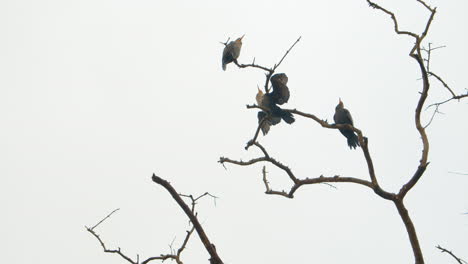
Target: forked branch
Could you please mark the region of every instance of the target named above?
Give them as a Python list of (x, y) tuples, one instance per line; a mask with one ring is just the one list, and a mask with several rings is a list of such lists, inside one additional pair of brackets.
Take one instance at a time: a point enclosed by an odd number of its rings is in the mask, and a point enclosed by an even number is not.
[(395, 199), (396, 195), (392, 193), (385, 192), (378, 185), (368, 181), (352, 177), (344, 177), (336, 175), (332, 177), (324, 177), (322, 174), (318, 177), (301, 179), (297, 178), (290, 168), (269, 155), (264, 146), (257, 142), (251, 144), (258, 147), (264, 155), (263, 157), (254, 158), (248, 161), (236, 160), (224, 157), (220, 157), (219, 163), (223, 164), (229, 163), (241, 166), (247, 166), (262, 162), (269, 162), (286, 173), (292, 182), (293, 184), (288, 191), (278, 191), (271, 189), (266, 176), (265, 166), (262, 171), (263, 177), (263, 181), (266, 187), (266, 194), (277, 195), (283, 196), (289, 198), (293, 198), (296, 191), (303, 185), (318, 184), (325, 184), (334, 187), (331, 183), (340, 183), (342, 182), (353, 183), (368, 187), (380, 196), (390, 200)]
[[(104, 252), (109, 253), (117, 254), (130, 263), (135, 264), (146, 264), (155, 260), (164, 261), (168, 259), (175, 261), (178, 264), (182, 264), (181, 255), (185, 249), (194, 231), (196, 230), (209, 253), (211, 257), (210, 262), (212, 264), (221, 264), (223, 263), (216, 252), (215, 246), (210, 243), (196, 216), (195, 207), (197, 203), (201, 198), (209, 196), (216, 200), (217, 197), (207, 192), (196, 197), (192, 195), (178, 194), (172, 186), (168, 182), (153, 174), (152, 180), (164, 187), (173, 197), (182, 208), (186, 214), (188, 216), (193, 227), (189, 230), (186, 231), (186, 235), (180, 247), (176, 251), (172, 247), (172, 242), (170, 246), (171, 252), (168, 254), (161, 254), (158, 256), (150, 257), (140, 262), (139, 256), (138, 254), (135, 260), (123, 253), (120, 248), (112, 249), (107, 248), (100, 236), (96, 233), (95, 228), (111, 217), (114, 213), (118, 211), (119, 209), (114, 210), (95, 225), (92, 228), (86, 227), (86, 230), (92, 234), (97, 239), (104, 251)], [(183, 201), (181, 197), (191, 198), (191, 208)]]
[(453, 100), (458, 100), (468, 97), (468, 90), (467, 88), (465, 94), (456, 94), (452, 88), (443, 80), (444, 79), (430, 70), (430, 65), (432, 53), (433, 51), (438, 49), (445, 48), (445, 46), (432, 47), (432, 43), (428, 43), (428, 48), (423, 47), (420, 49), (426, 53), (426, 59), (424, 59), (426, 62), (426, 70), (429, 77), (433, 77), (442, 84), (445, 89), (449, 92), (451, 97), (443, 101), (431, 104), (425, 108), (427, 110), (430, 108), (435, 108), (430, 119), (424, 128), (427, 128), (433, 121), (436, 114), (443, 114), (439, 110), (440, 106)]
[[(91, 233), (98, 241), (103, 249), (105, 253), (117, 254), (128, 262), (134, 264), (140, 264), (139, 255), (137, 255), (136, 260), (133, 259), (127, 255), (123, 253), (120, 247), (116, 249), (111, 249), (107, 248), (104, 242), (96, 232), (95, 229), (98, 226), (113, 215), (113, 214), (120, 209), (116, 209), (113, 211), (91, 228), (85, 227), (87, 231)], [(163, 261), (169, 259), (173, 260), (179, 264), (183, 264), (180, 257), (187, 244), (190, 237), (193, 232), (194, 228), (193, 228), (189, 231), (188, 231), (183, 243), (177, 251), (177, 253), (163, 254), (154, 257), (150, 257), (141, 262), (141, 264), (146, 264), (154, 260), (159, 260)]]
[(223, 262), (217, 253), (215, 245), (211, 243), (203, 228), (195, 214), (182, 199), (178, 192), (175, 190), (169, 182), (153, 174), (152, 179), (154, 182), (160, 185), (166, 189), (181, 208), (190, 220), (198, 234), (201, 241), (205, 247), (210, 256), (210, 264), (223, 264)]
[[(241, 64), (236, 60), (233, 62), (240, 68), (249, 68), (247, 67), (257, 68), (265, 71), (266, 73), (266, 79), (264, 87), (266, 93), (270, 92), (269, 91), (269, 81), (271, 77), (275, 72), (277, 68), (278, 68), (289, 53), (300, 40), (301, 38), (300, 36), (291, 46), (285, 53), (278, 63), (277, 63), (271, 68), (259, 65), (255, 63), (255, 57), (252, 62), (253, 63), (247, 64)], [(250, 146), (246, 147), (247, 148)]]

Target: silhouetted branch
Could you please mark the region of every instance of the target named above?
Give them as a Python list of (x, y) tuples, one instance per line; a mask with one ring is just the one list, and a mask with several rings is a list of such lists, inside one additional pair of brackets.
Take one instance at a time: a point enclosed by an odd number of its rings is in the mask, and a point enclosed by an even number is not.
[[(245, 149), (246, 150), (247, 150), (256, 142), (259, 135), (259, 133), (261, 129), (265, 122), (267, 122), (267, 116), (265, 116), (259, 123), (257, 127), (256, 131), (253, 138), (247, 142)], [(260, 106), (259, 108), (261, 108)]]
[[(325, 120), (321, 119), (316, 116), (312, 114), (305, 113), (296, 109), (282, 109), (285, 111), (314, 120), (315, 121), (325, 128), (334, 129), (347, 129), (352, 130), (357, 133), (359, 141), (365, 157), (368, 167), (369, 174), (372, 182), (378, 187), (377, 190), (378, 194), (387, 199), (390, 199), (391, 195), (388, 195), (391, 193), (386, 193), (378, 186), (378, 182), (376, 177), (372, 159), (368, 147), (368, 138), (364, 137), (361, 130), (355, 127), (348, 124), (330, 124)], [(247, 109), (260, 108), (256, 105), (247, 105)], [(254, 141), (250, 140), (248, 144), (249, 146), (253, 144)], [(256, 139), (256, 137), (253, 138)]]
[(452, 97), (456, 97), (457, 96), (444, 80), (440, 77), (434, 73), (429, 71), (428, 70), (428, 74), (431, 76), (435, 77), (438, 81), (442, 83), (445, 88), (451, 93)]
[(201, 225), (196, 216), (188, 206), (182, 199), (178, 193), (172, 186), (169, 182), (153, 174), (152, 179), (154, 182), (160, 185), (166, 189), (181, 208), (190, 220), (193, 225), (199, 236), (201, 241), (205, 247), (210, 256), (211, 256), (210, 261), (211, 264), (223, 264), (223, 262), (217, 253), (215, 245), (211, 243), (209, 239)]
[(116, 249), (117, 250), (109, 249), (107, 248), (102, 240), (99, 236), (93, 229), (86, 227), (85, 227), (88, 232), (89, 232), (98, 240), (104, 251), (104, 252), (109, 253), (114, 253), (119, 255), (124, 259), (133, 264), (138, 264), (138, 261), (135, 261), (133, 260), (129, 257), (122, 253), (120, 248)]
[[(181, 254), (186, 247), (187, 244), (191, 236), (195, 229), (193, 226), (192, 229), (186, 231), (186, 236), (182, 244), (178, 250), (177, 249), (177, 254), (163, 254), (157, 257), (151, 257), (142, 262), (141, 264), (145, 264), (151, 261), (156, 260), (160, 260), (165, 261), (163, 260), (171, 259), (175, 261), (179, 264), (183, 264), (183, 263), (180, 258)], [(172, 245), (171, 247), (171, 252), (172, 250)]]
[(459, 258), (454, 254), (450, 251), (444, 248), (439, 245), (435, 247), (440, 250), (441, 250), (442, 253), (447, 253), (453, 257), (459, 264), (463, 264), (464, 263), (466, 264), (467, 262)]
[(279, 62), (278, 63), (274, 65), (273, 70), (274, 71), (278, 68), (285, 58), (297, 43), (300, 41), (301, 37), (301, 35), (292, 45), (286, 52)]
[(427, 54), (427, 59), (425, 59), (426, 63), (426, 69), (430, 74), (430, 65), (431, 55), (432, 51), (443, 48), (447, 47), (445, 46), (432, 47), (432, 43), (428, 43), (428, 49), (421, 47), (421, 50), (426, 52)]
[(289, 198), (294, 198), (294, 194), (302, 185), (317, 184), (326, 184), (334, 188), (337, 188), (329, 183), (338, 183), (343, 182), (359, 184), (370, 188), (385, 199), (395, 199), (395, 194), (384, 192), (378, 185), (368, 181), (351, 177), (343, 177), (339, 176), (329, 177), (320, 176), (315, 178), (298, 179), (289, 167), (285, 165), (268, 155), (266, 150), (260, 143), (256, 142), (253, 145), (257, 146), (262, 151), (264, 155), (263, 157), (254, 158), (248, 161), (234, 160), (222, 156), (219, 161), (220, 164), (229, 163), (241, 166), (248, 166), (260, 162), (269, 162), (285, 172), (293, 183), (293, 185), (288, 192), (284, 191), (276, 191), (271, 189), (266, 177), (266, 170), (264, 167), (262, 171), (263, 177), (263, 181), (266, 188), (266, 194), (271, 194), (283, 196)]
[(399, 30), (398, 22), (393, 12), (391, 12), (382, 7), (375, 3), (369, 0), (367, 0), (368, 3), (370, 7), (380, 10), (389, 15), (393, 21), (394, 25), (394, 29), (397, 34), (401, 34), (410, 36), (416, 39), (418, 39), (418, 36), (414, 33), (407, 31), (403, 31)]
[(182, 197), (190, 198), (192, 207), (191, 208), (192, 213), (196, 214), (195, 213), (195, 205), (196, 205), (198, 200), (204, 197), (208, 196), (212, 198), (214, 198), (213, 199), (216, 205), (216, 200), (218, 197), (213, 195), (208, 192), (204, 192), (206, 193), (202, 194), (195, 198), (193, 195), (179, 194)]
[(265, 185), (266, 190), (265, 192), (266, 194), (277, 195), (283, 196), (287, 198), (291, 198), (284, 190), (282, 191), (275, 191), (270, 188), (269, 183), (266, 176), (267, 173), (266, 168), (264, 165), (262, 169), (263, 181)]
[[(159, 260), (163, 261), (169, 259), (174, 260), (178, 264), (184, 264), (181, 260), (181, 255), (187, 245), (190, 238), (196, 227), (195, 222), (192, 221), (193, 219), (189, 217), (193, 226), (191, 229), (186, 231), (186, 235), (181, 246), (175, 252), (172, 248), (172, 242), (170, 246), (171, 252), (170, 254), (162, 254), (158, 256), (150, 257), (145, 260), (140, 263), (145, 264), (155, 260)], [(134, 260), (130, 257), (123, 253), (120, 248), (116, 249), (108, 249), (105, 245), (103, 241), (94, 229), (102, 223), (113, 215), (113, 214), (120, 209), (116, 209), (110, 213), (91, 228), (86, 227), (86, 230), (92, 234), (99, 242), (106, 253), (112, 253), (120, 255), (124, 259), (133, 264), (140, 264), (139, 258), (138, 254), (136, 260)], [(180, 196), (190, 198), (192, 202), (192, 207), (190, 211), (193, 216), (196, 220), (195, 206), (198, 200), (206, 196), (209, 196), (216, 200), (217, 197), (207, 192), (197, 197), (190, 195), (177, 194), (181, 200)], [(217, 261), (212, 256), (211, 264), (222, 264), (222, 262)], [(158, 176), (153, 176), (153, 179)], [(172, 189), (170, 192), (176, 190)], [(199, 224), (197, 220), (198, 226)], [(215, 246), (211, 245), (213, 247)]]
[(256, 65), (254, 60), (252, 63), (248, 64), (241, 64), (237, 62), (239, 61), (235, 60), (234, 59), (234, 63), (240, 68), (244, 68), (251, 67), (261, 69), (267, 72), (272, 72), (273, 70), (263, 66), (257, 64)]
[(429, 119), (428, 123), (423, 127), (426, 128), (430, 125), (431, 125), (433, 121), (436, 114), (443, 114), (443, 113), (439, 111), (439, 106), (441, 105), (435, 105), (435, 109), (431, 116), (430, 121)]
[(414, 226), (404, 205), (403, 200), (408, 191), (415, 186), (418, 181), (422, 176), (428, 164), (429, 143), (425, 129), (425, 128), (421, 123), (421, 111), (427, 98), (430, 86), (428, 72), (424, 64), (424, 60), (421, 54), (421, 43), (427, 34), (436, 12), (436, 8), (432, 8), (422, 0), (416, 0), (429, 10), (431, 14), (426, 22), (425, 28), (421, 35), (411, 32), (399, 30), (397, 19), (393, 13), (368, 0), (367, 1), (371, 7), (378, 9), (391, 16), (394, 24), (394, 29), (397, 34), (403, 34), (411, 36), (416, 39), (409, 56), (416, 60), (419, 66), (423, 83), (422, 88), (415, 112), (415, 122), (416, 128), (422, 139), (423, 147), (419, 165), (416, 171), (407, 183), (402, 186), (394, 202), (405, 225), (412, 246), (416, 264), (420, 264), (424, 263), (423, 255), (419, 243)]
[(266, 71), (266, 79), (264, 87), (266, 93), (270, 92), (269, 91), (268, 87), (269, 81), (271, 77), (286, 57), (296, 44), (300, 41), (301, 37), (299, 37), (285, 53), (279, 62), (275, 64), (272, 68), (270, 68), (256, 64), (255, 61), (255, 57), (252, 62), (253, 63), (247, 64), (241, 64), (236, 60), (233, 62), (240, 68), (244, 68), (251, 67), (260, 69)]
[[(133, 259), (122, 252), (120, 247), (116, 249), (108, 249), (105, 245), (103, 241), (100, 237), (95, 231), (94, 229), (100, 224), (110, 217), (114, 213), (120, 209), (116, 209), (108, 215), (92, 228), (85, 227), (87, 231), (91, 233), (98, 241), (103, 249), (105, 253), (110, 253), (117, 254), (127, 261), (133, 264), (139, 264), (139, 257), (137, 254), (137, 260), (133, 260)], [(179, 264), (184, 264), (180, 259), (181, 254), (185, 248), (191, 235), (194, 231), (194, 227), (189, 231), (187, 231), (187, 234), (182, 244), (178, 250), (177, 249), (177, 254), (161, 254), (160, 256), (150, 257), (140, 263), (145, 264), (151, 261), (156, 260), (161, 260), (163, 261), (167, 259), (171, 259), (175, 261)]]
[(423, 128), (427, 128), (432, 122), (433, 121), (436, 114), (441, 114), (440, 110), (439, 112), (439, 107), (444, 104), (453, 100), (459, 100), (463, 98), (468, 97), (468, 89), (466, 93), (467, 94), (463, 94), (457, 95), (441, 77), (433, 72), (430, 71), (430, 63), (432, 51), (442, 48), (446, 47), (444, 46), (432, 47), (432, 43), (429, 43), (427, 49), (423, 47), (421, 50), (427, 53), (427, 59), (423, 59), (426, 61), (426, 70), (428, 75), (436, 78), (447, 90), (451, 95), (451, 98), (445, 100), (441, 102), (435, 103), (432, 104), (426, 107), (426, 110), (432, 107), (436, 107), (435, 108), (429, 121)]
[(102, 223), (109, 218), (116, 212), (120, 209), (118, 208), (117, 208), (110, 213), (91, 228), (85, 226), (86, 230), (92, 234), (98, 241), (103, 249), (105, 253), (111, 253), (120, 255), (122, 258), (133, 264), (138, 264), (138, 260), (136, 261), (135, 261), (123, 253), (122, 253), (120, 248), (116, 249), (108, 249), (105, 245), (103, 241), (100, 237), (94, 230), (94, 229)]
[(119, 208), (118, 208), (114, 210), (101, 220), (95, 225), (91, 228), (89, 229), (93, 230), (94, 229), (107, 219), (111, 217), (110, 216), (119, 210), (121, 209)]

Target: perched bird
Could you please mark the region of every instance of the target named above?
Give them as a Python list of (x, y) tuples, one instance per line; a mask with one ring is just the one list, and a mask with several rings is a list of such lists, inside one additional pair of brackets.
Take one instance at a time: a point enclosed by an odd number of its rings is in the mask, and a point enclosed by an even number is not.
[(274, 93), (263, 93), (259, 88), (256, 96), (256, 100), (258, 105), (264, 109), (257, 114), (259, 125), (264, 120), (261, 126), (262, 133), (265, 135), (267, 134), (271, 126), (278, 124), (283, 119), (286, 123), (291, 124), (295, 121), (293, 115), (289, 112), (285, 111), (276, 105), (276, 102), (272, 95)]
[(222, 67), (225, 72), (226, 69), (226, 65), (231, 62), (236, 61), (240, 54), (240, 52), (242, 45), (242, 39), (245, 35), (242, 36), (234, 41), (229, 42), (225, 47), (223, 51), (222, 62)]
[(290, 95), (289, 89), (287, 86), (288, 78), (286, 74), (284, 73), (280, 73), (272, 76), (270, 79), (273, 89), (271, 96), (275, 102), (277, 104), (281, 105), (288, 102)]
[[(339, 103), (335, 109), (335, 113), (333, 119), (334, 117), (335, 124), (348, 124), (353, 126), (353, 121), (352, 117), (350, 113), (346, 108), (345, 110), (343, 103), (340, 98)], [(347, 129), (339, 129), (340, 132), (347, 138), (347, 142), (350, 149), (354, 148), (355, 150), (356, 146), (360, 146), (359, 143), (357, 135), (355, 134), (353, 130)]]

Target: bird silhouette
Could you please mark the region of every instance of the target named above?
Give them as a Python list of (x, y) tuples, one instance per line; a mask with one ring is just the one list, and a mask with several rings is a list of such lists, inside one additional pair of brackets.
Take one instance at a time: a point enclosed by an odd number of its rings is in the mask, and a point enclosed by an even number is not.
[(259, 124), (261, 124), (261, 129), (263, 134), (266, 135), (269, 131), (271, 126), (278, 124), (282, 120), (291, 125), (295, 120), (291, 113), (280, 108), (277, 104), (281, 105), (285, 103), (289, 100), (289, 90), (286, 84), (288, 80), (286, 74), (282, 73), (281, 74), (277, 74), (271, 77), (271, 79), (273, 90), (271, 93), (264, 93), (259, 88), (256, 96), (256, 100), (258, 105), (263, 108), (261, 112), (260, 110), (257, 115)]
[[(339, 104), (336, 106), (335, 111), (334, 117), (335, 124), (348, 124), (353, 126), (353, 121), (352, 117), (350, 113), (347, 109), (344, 108), (343, 102), (339, 98)], [(340, 132), (347, 138), (347, 142), (350, 149), (354, 149), (358, 146), (360, 146), (357, 135), (355, 134), (353, 130), (347, 129), (339, 129)]]
[(246, 35), (244, 35), (234, 41), (229, 42), (225, 47), (223, 51), (222, 60), (222, 68), (225, 72), (226, 68), (226, 65), (234, 61), (236, 61), (240, 54), (240, 52), (242, 45), (242, 38)]

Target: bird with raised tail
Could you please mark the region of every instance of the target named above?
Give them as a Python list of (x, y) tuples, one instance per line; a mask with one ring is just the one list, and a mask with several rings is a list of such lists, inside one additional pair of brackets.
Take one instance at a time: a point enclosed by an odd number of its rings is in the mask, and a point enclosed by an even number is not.
[[(274, 89), (272, 93), (264, 93), (258, 88), (256, 99), (258, 106), (263, 107), (262, 111), (258, 112), (258, 121), (261, 126), (262, 134), (266, 135), (270, 129), (270, 127), (279, 123), (283, 119), (286, 123), (291, 124), (295, 121), (293, 115), (289, 112), (282, 109), (276, 105), (279, 99), (284, 103), (285, 96), (279, 96), (277, 92), (275, 95), (275, 91), (278, 91)], [(286, 97), (289, 99), (289, 90)]]
[[(339, 100), (339, 104), (336, 106), (335, 111), (334, 117), (335, 124), (348, 124), (353, 126), (353, 121), (352, 117), (350, 113), (347, 109), (344, 108), (344, 105), (340, 98)], [(358, 137), (353, 130), (347, 129), (339, 129), (340, 132), (347, 138), (347, 142), (350, 149), (354, 149), (358, 146), (360, 146), (359, 142)]]
[(225, 45), (225, 47), (223, 51), (222, 60), (222, 68), (225, 72), (226, 68), (226, 65), (237, 60), (240, 54), (240, 52), (242, 45), (242, 40), (245, 35), (244, 35), (234, 41), (232, 41)]

